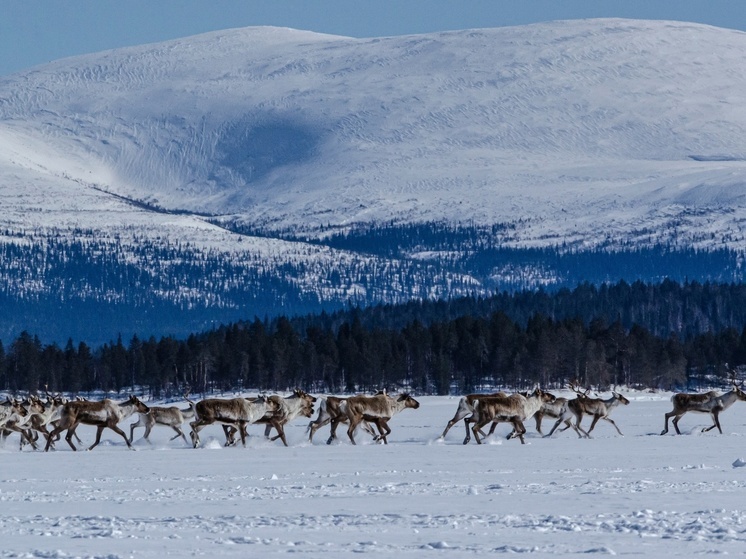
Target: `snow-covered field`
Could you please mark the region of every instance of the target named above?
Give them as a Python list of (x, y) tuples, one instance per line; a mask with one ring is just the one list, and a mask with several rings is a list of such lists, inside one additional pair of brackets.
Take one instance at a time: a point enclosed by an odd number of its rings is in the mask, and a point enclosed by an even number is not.
[[(327, 447), (328, 428), (321, 429), (312, 445), (305, 440), (306, 421), (296, 420), (287, 430), (290, 448), (265, 441), (254, 426), (248, 448), (222, 448), (220, 427), (207, 427), (202, 433), (203, 447), (195, 451), (180, 440), (169, 442), (170, 430), (155, 428), (150, 443), (137, 439), (132, 453), (118, 436), (107, 430), (103, 443), (91, 452), (73, 452), (62, 443), (52, 452), (18, 451), (15, 434), (0, 452), (0, 532), (2, 557), (103, 557), (274, 556), (297, 553), (304, 557), (348, 557), (357, 552), (377, 557), (455, 557), (525, 553), (537, 556), (624, 555), (663, 557), (745, 553), (746, 547), (746, 466), (746, 405), (738, 402), (721, 416), (725, 435), (699, 432), (709, 421), (708, 416), (688, 414), (681, 421), (683, 436), (660, 436), (664, 413), (672, 409), (667, 394), (632, 393), (630, 406), (615, 409), (612, 416), (626, 436), (620, 437), (609, 423), (599, 422), (591, 440), (580, 440), (570, 431), (542, 440), (529, 422), (527, 444), (503, 440), (509, 426), (502, 426), (488, 444), (462, 446), (463, 426), (454, 426), (445, 441), (436, 440), (457, 407), (456, 398), (422, 397), (419, 410), (405, 410), (393, 419), (389, 446), (362, 443), (353, 448), (346, 439)], [(87, 444), (94, 440), (91, 428), (80, 428), (79, 433)]]

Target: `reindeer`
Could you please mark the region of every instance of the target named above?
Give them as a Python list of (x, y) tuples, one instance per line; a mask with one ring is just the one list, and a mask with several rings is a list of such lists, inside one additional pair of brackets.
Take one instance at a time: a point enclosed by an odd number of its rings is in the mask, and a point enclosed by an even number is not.
[(390, 396), (386, 394), (380, 394), (373, 396), (353, 396), (348, 398), (340, 403), (341, 415), (332, 419), (332, 427), (334, 431), (342, 416), (346, 416), (349, 422), (349, 426), (347, 432), (352, 444), (356, 444), (354, 437), (354, 431), (362, 421), (375, 420), (379, 422), (379, 428), (386, 432), (375, 438), (387, 444), (386, 436), (392, 431), (388, 426), (388, 420), (401, 410), (408, 408), (417, 409), (420, 404), (408, 394), (404, 393), (397, 396)]
[(746, 394), (733, 382), (733, 390), (721, 395), (714, 391), (701, 394), (694, 394), (678, 393), (672, 396), (673, 410), (665, 415), (665, 427), (660, 435), (665, 435), (668, 431), (668, 421), (670, 417), (674, 417), (673, 424), (677, 434), (681, 434), (677, 423), (686, 412), (709, 413), (714, 423), (709, 427), (703, 428), (702, 432), (711, 431), (715, 426), (722, 435), (719, 419), (719, 414), (727, 409), (737, 400), (746, 401)]
[[(546, 438), (551, 437), (558, 427), (564, 422), (565, 426), (559, 431), (562, 432), (572, 427), (580, 439), (584, 436), (579, 428), (571, 422), (574, 415), (570, 408), (570, 402), (574, 402), (565, 398), (557, 398), (553, 406), (552, 414), (557, 414), (552, 416), (557, 418), (556, 422), (548, 434), (543, 436)], [(539, 428), (540, 419), (537, 419), (537, 431), (541, 432)], [(546, 415), (550, 415), (548, 412)]]
[(93, 425), (97, 427), (95, 442), (87, 450), (91, 450), (99, 444), (103, 430), (107, 427), (122, 436), (129, 448), (134, 450), (125, 433), (116, 425), (134, 413), (147, 413), (149, 408), (134, 395), (124, 402), (120, 403), (107, 399), (98, 402), (84, 401), (71, 401), (64, 404), (61, 409), (59, 423), (48, 436), (45, 451), (48, 451), (55, 437), (64, 430), (68, 430), (65, 438), (73, 451), (78, 451), (72, 441), (75, 431), (80, 424)]
[[(466, 432), (466, 441), (470, 440), (469, 423), (473, 422), (474, 412), (474, 403), (478, 398), (488, 396), (497, 396), (501, 395), (508, 396), (503, 391), (490, 394), (469, 394), (460, 398), (457, 410), (454, 416), (448, 423), (439, 439), (444, 439), (448, 431), (457, 423), (463, 419), (464, 421)], [(483, 432), (482, 436), (486, 436)]]
[(194, 411), (191, 407), (186, 409), (181, 409), (176, 406), (163, 407), (149, 406), (149, 413), (140, 413), (137, 422), (130, 424), (130, 435), (129, 442), (133, 443), (134, 431), (137, 427), (145, 426), (145, 431), (143, 438), (150, 443), (149, 436), (153, 426), (160, 425), (170, 427), (177, 433), (168, 440), (171, 441), (181, 436), (185, 443), (189, 444), (181, 427), (184, 422), (194, 417)]
[[(612, 390), (612, 397), (608, 399), (592, 398), (588, 397), (589, 389), (581, 392), (571, 383), (570, 388), (574, 390), (578, 395), (576, 399), (568, 401), (567, 407), (567, 411), (562, 414), (553, 427), (548, 436), (552, 435), (557, 427), (564, 421), (567, 423), (567, 420), (574, 416), (575, 420), (574, 428), (580, 437), (584, 436), (590, 439), (590, 434), (594, 428), (599, 419), (603, 419), (612, 424), (620, 435), (623, 436), (623, 434), (614, 421), (608, 416), (614, 408), (621, 404), (628, 405), (629, 401), (626, 397)], [(580, 425), (580, 423), (584, 415), (589, 415), (594, 417), (590, 427), (586, 432)], [(568, 429), (567, 425), (563, 430)]]
[(43, 404), (35, 400), (23, 401), (6, 399), (0, 408), (0, 428), (3, 432), (4, 437), (13, 432), (18, 432), (21, 438), (20, 443), (20, 450), (26, 444), (31, 444), (35, 451), (38, 448), (30, 430), (30, 413), (34, 413), (38, 411), (43, 411)]
[[(336, 427), (341, 423), (348, 423), (348, 418), (340, 409), (341, 403), (347, 399), (333, 396), (329, 396), (321, 400), (317, 418), (309, 423), (307, 430), (309, 433), (309, 442), (313, 443), (313, 436), (318, 429), (328, 424), (332, 423), (332, 430), (330, 436), (327, 441), (327, 444), (331, 444), (336, 438)], [(370, 425), (368, 420), (365, 417), (361, 425), (374, 439), (377, 435)], [(380, 435), (383, 435), (384, 431), (380, 424), (379, 418), (373, 418), (371, 417), (369, 421), (377, 425)], [(386, 394), (385, 390), (376, 393), (376, 395)]]
[[(261, 418), (253, 423), (265, 425), (265, 437), (275, 442), (279, 437), (285, 446), (288, 446), (283, 427), (298, 416), (312, 417), (313, 413), (313, 404), (316, 402), (317, 398), (299, 389), (295, 389), (292, 395), (288, 397), (272, 396), (269, 397), (277, 400), (279, 407), (277, 411), (267, 413)], [(235, 443), (234, 437), (236, 430), (234, 426), (224, 425), (227, 447)], [(271, 428), (275, 428), (278, 434), (270, 439)]]
[[(218, 423), (237, 427), (241, 438), (242, 446), (246, 446), (246, 426), (259, 420), (268, 413), (274, 413), (281, 407), (277, 398), (270, 398), (261, 396), (253, 400), (240, 397), (231, 399), (206, 399), (195, 403), (187, 399), (195, 413), (195, 420), (190, 423), (192, 430), (190, 434), (194, 448), (198, 447), (200, 441), (198, 433), (203, 428), (214, 423)], [(233, 443), (226, 441), (226, 447), (236, 443), (234, 438)]]
[[(509, 395), (501, 394), (493, 396), (484, 396), (476, 399), (474, 403), (474, 416), (470, 422), (474, 423), (472, 431), (478, 444), (482, 442), (480, 438), (481, 429), (489, 422), (493, 423), (491, 434), (497, 422), (510, 422), (515, 429), (507, 436), (508, 440), (516, 437), (520, 438), (522, 444), (525, 444), (524, 435), (526, 431), (523, 422), (534, 415), (541, 407), (545, 400), (551, 401), (555, 396), (544, 392), (537, 386), (531, 394), (527, 396), (519, 393)], [(466, 437), (464, 444), (469, 443), (470, 437)]]
[[(544, 401), (541, 407), (534, 416), (536, 427), (536, 431), (543, 436), (542, 427), (541, 429), (543, 417), (549, 417), (555, 419), (560, 418), (567, 409), (569, 399), (562, 397), (555, 397), (553, 401)], [(565, 419), (566, 427), (567, 428), (571, 427), (571, 423), (570, 419)]]

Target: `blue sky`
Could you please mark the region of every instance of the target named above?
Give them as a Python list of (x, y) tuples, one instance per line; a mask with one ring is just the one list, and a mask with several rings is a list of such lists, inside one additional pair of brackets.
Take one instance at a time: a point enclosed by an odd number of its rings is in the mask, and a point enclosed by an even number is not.
[(355, 37), (385, 36), (468, 28), (510, 26), (550, 20), (602, 17), (620, 17), (640, 19), (666, 19), (697, 22), (723, 27), (746, 30), (746, 0), (377, 0), (29, 0), (0, 0), (0, 76), (64, 57), (132, 45), (161, 41), (220, 29), (259, 25), (273, 25)]

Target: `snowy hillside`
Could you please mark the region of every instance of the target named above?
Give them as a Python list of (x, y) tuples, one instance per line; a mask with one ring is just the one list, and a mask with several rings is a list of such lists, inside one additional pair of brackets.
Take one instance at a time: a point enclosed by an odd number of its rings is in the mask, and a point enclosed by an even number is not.
[[(746, 33), (686, 23), (619, 20), (586, 20), (378, 39), (351, 39), (278, 28), (244, 28), (62, 60), (0, 80), (0, 179), (5, 197), (2, 224), (45, 219), (43, 215), (28, 217), (28, 208), (61, 210), (53, 190), (78, 209), (93, 211), (70, 219), (91, 224), (118, 204), (101, 191), (167, 208), (234, 218), (251, 225), (303, 228), (380, 220), (471, 220), (481, 225), (524, 220), (514, 240), (520, 243), (597, 242), (599, 232), (626, 239), (645, 230), (677, 225), (680, 235), (739, 230), (746, 213)], [(28, 193), (22, 200), (7, 200), (11, 191)], [(731, 243), (746, 246), (739, 232)]]

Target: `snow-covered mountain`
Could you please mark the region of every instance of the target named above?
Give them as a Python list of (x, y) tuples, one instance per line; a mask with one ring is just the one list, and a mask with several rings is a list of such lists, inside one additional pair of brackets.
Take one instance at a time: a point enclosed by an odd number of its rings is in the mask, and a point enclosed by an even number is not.
[[(293, 261), (310, 267), (292, 282), (316, 290), (318, 270), (339, 262), (369, 258), (345, 250), (304, 243), (357, 224), (403, 224), (429, 222), (508, 227), (502, 246), (562, 246), (577, 249), (667, 243), (680, 247), (746, 249), (746, 33), (690, 23), (599, 19), (373, 39), (355, 39), (280, 28), (244, 28), (60, 60), (0, 79), (0, 234), (15, 242), (42, 243), (51, 237), (85, 235), (118, 243), (125, 251), (145, 238), (265, 262)], [(467, 274), (454, 279), (472, 288), (480, 282)], [(350, 283), (337, 296), (366, 288)], [(237, 230), (261, 232), (262, 237), (238, 234)], [(423, 245), (417, 257), (430, 256)]]
[[(746, 33), (687, 23), (617, 20), (586, 20), (378, 39), (352, 39), (279, 28), (244, 28), (62, 60), (2, 79), (0, 83), (0, 152), (2, 191), (21, 190), (30, 196), (14, 207), (23, 214), (31, 207), (61, 210), (49, 184), (75, 209), (97, 211), (119, 203), (107, 193), (168, 208), (231, 217), (252, 225), (311, 228), (377, 220), (418, 221), (423, 220), (470, 221), (485, 224), (526, 220), (517, 238), (526, 243), (595, 242), (600, 232), (626, 237), (643, 228), (657, 228), (680, 217), (697, 230), (731, 230), (743, 221), (746, 179)], [(78, 211), (70, 219), (90, 226), (95, 216)]]

